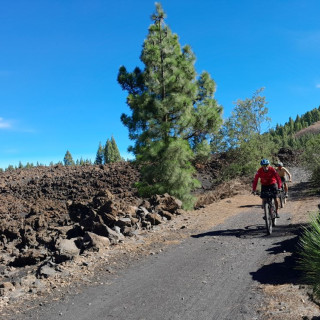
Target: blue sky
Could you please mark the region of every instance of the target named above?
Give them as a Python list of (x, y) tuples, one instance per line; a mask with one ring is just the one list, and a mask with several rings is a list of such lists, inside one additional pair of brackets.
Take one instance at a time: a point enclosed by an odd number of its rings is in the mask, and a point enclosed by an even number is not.
[[(128, 138), (128, 131), (120, 121), (121, 113), (130, 113), (126, 103), (126, 92), (122, 91), (116, 79), (119, 68), (122, 64), (131, 72), (136, 65), (142, 67), (139, 57), (151, 21), (150, 17), (155, 9), (155, 1), (147, 0), (130, 1), (126, 0), (22, 0), (10, 1), (0, 0), (0, 168), (29, 162), (46, 164), (61, 161), (68, 149), (74, 159), (87, 158), (94, 160), (99, 143), (104, 143), (113, 135), (123, 157), (128, 158), (127, 149), (131, 142)], [(294, 118), (320, 105), (320, 1), (316, 0), (200, 0), (162, 0), (161, 3), (167, 15), (166, 21), (173, 32), (178, 34), (182, 46), (188, 44), (192, 47), (197, 59), (195, 66), (198, 73), (207, 70), (217, 84), (216, 98), (224, 109), (224, 118), (229, 116), (236, 100), (248, 98), (259, 88), (263, 87), (273, 125), (285, 123), (290, 116)]]

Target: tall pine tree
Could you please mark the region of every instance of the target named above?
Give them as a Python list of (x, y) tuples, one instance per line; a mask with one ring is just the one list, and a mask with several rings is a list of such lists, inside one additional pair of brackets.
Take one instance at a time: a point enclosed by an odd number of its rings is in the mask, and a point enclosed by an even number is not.
[(222, 110), (214, 98), (215, 88), (215, 83), (207, 72), (203, 72), (199, 77), (194, 69), (195, 57), (189, 46), (180, 47), (178, 36), (172, 33), (170, 29), (164, 22), (166, 16), (160, 4), (156, 2), (156, 11), (152, 16), (153, 23), (149, 28), (149, 32), (144, 42), (140, 58), (145, 66), (144, 71), (137, 67), (130, 74), (123, 65), (119, 70), (118, 81), (124, 90), (128, 91), (127, 103), (133, 115), (122, 114), (121, 119), (124, 125), (128, 127), (130, 139), (134, 140), (134, 145), (128, 149), (136, 155), (137, 160), (143, 162), (142, 177), (143, 181), (140, 185), (140, 191), (146, 195), (150, 194), (167, 192), (181, 199), (186, 207), (192, 207), (191, 191), (198, 183), (192, 176), (194, 172), (191, 162), (197, 152), (201, 152), (202, 157), (204, 150), (209, 151), (207, 139), (217, 131), (222, 122), (221, 116)]

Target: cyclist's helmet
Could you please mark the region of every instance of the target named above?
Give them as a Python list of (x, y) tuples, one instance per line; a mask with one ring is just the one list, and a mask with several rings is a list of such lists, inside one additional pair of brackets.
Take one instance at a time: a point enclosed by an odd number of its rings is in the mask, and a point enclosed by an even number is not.
[(263, 165), (269, 165), (270, 163), (268, 159), (264, 159), (262, 160), (261, 160), (260, 164)]
[(282, 162), (278, 162), (277, 166), (279, 167), (283, 167), (283, 163)]

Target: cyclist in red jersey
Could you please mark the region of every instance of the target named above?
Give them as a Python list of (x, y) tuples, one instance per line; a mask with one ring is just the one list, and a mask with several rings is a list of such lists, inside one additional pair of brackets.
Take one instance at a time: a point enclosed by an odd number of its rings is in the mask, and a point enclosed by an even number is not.
[(254, 178), (252, 188), (253, 192), (255, 192), (259, 178), (260, 178), (261, 186), (261, 197), (263, 200), (263, 194), (266, 192), (272, 192), (274, 195), (276, 208), (276, 212), (277, 218), (279, 218), (278, 209), (278, 202), (276, 196), (277, 198), (278, 189), (281, 189), (282, 182), (280, 177), (274, 168), (270, 166), (270, 161), (266, 159), (262, 159), (260, 165), (261, 163), (261, 167), (257, 172)]

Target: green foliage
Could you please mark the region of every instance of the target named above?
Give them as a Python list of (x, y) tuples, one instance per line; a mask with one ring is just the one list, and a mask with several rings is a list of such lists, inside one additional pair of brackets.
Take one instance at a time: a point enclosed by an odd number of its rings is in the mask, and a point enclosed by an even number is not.
[(228, 180), (237, 176), (245, 175), (254, 173), (259, 165), (261, 158), (271, 158), (275, 146), (269, 134), (262, 134), (262, 125), (271, 121), (267, 116), (268, 110), (266, 106), (265, 97), (261, 96), (262, 88), (254, 93), (252, 98), (248, 98), (244, 100), (238, 100), (234, 109), (230, 117), (226, 120), (219, 133), (211, 142), (212, 152), (227, 152), (230, 164), (222, 169), (221, 180)]
[(104, 155), (105, 163), (109, 163), (118, 162), (122, 160), (121, 156), (114, 138), (113, 135), (110, 140), (108, 138), (104, 149)]
[(118, 162), (122, 160), (120, 153), (115, 140), (113, 136), (111, 138), (111, 142), (113, 153), (113, 158), (114, 162)]
[(211, 153), (211, 147), (207, 140), (203, 140), (203, 141), (197, 144), (196, 145), (194, 149), (195, 157), (195, 162), (198, 163), (203, 163), (210, 159)]
[(14, 170), (14, 166), (13, 165), (9, 165), (5, 170), (6, 171), (13, 171)]
[(310, 225), (308, 228), (304, 228), (303, 234), (299, 241), (300, 251), (299, 269), (301, 269), (306, 280), (313, 288), (314, 293), (317, 298), (320, 299), (320, 235), (320, 220), (319, 213), (312, 215)]
[(182, 201), (185, 209), (190, 209), (193, 207), (195, 200), (191, 193), (192, 190), (200, 185), (198, 180), (193, 177), (195, 170), (191, 164), (193, 153), (187, 141), (180, 139), (171, 139), (167, 145), (162, 141), (157, 141), (153, 142), (148, 151), (144, 153), (141, 156), (146, 164), (142, 169), (142, 183), (138, 184), (138, 189), (141, 195), (145, 196), (149, 196), (153, 194), (161, 194), (168, 193), (176, 197)]
[(313, 183), (316, 187), (320, 188), (320, 134), (317, 135), (312, 135), (304, 136), (304, 138), (308, 140), (306, 140), (304, 146), (304, 153), (303, 158), (306, 166), (311, 170), (312, 174), (311, 178)]
[(290, 117), (288, 122), (283, 125), (277, 125), (275, 129), (270, 131), (273, 140), (279, 147), (283, 147), (300, 148), (304, 146), (304, 142), (306, 141), (306, 137), (304, 135), (300, 137), (295, 137), (295, 134), (301, 130), (311, 125), (320, 120), (320, 108), (315, 108), (300, 116), (298, 114), (295, 120)]
[(63, 160), (64, 161), (64, 165), (67, 166), (75, 165), (75, 163), (70, 152), (67, 150)]
[(259, 94), (265, 89), (261, 88), (253, 94), (252, 98), (248, 98), (244, 100), (238, 100), (234, 109), (231, 116), (226, 122), (225, 124), (227, 135), (227, 142), (230, 148), (234, 149), (251, 140), (251, 138), (257, 135), (261, 135), (261, 127), (264, 122), (269, 122), (270, 118), (267, 117), (268, 109), (265, 105), (266, 104), (265, 97)]
[(78, 166), (83, 166), (92, 165), (92, 161), (89, 159), (83, 159), (81, 156), (80, 160), (78, 159), (76, 160), (75, 165)]
[[(215, 83), (207, 72), (203, 72), (199, 77), (194, 69), (195, 57), (189, 45), (181, 48), (178, 37), (164, 22), (165, 14), (160, 4), (156, 3), (156, 11), (152, 16), (153, 23), (149, 28), (149, 32), (144, 42), (140, 58), (145, 67), (143, 71), (137, 67), (130, 74), (123, 65), (119, 70), (118, 81), (122, 88), (128, 92), (127, 103), (132, 113), (131, 115), (122, 114), (121, 119), (124, 125), (128, 127), (129, 133), (129, 138), (136, 143), (128, 149), (135, 154), (138, 161), (143, 162), (147, 159), (152, 162), (151, 166), (145, 163), (146, 167), (142, 185), (148, 185), (148, 192), (157, 193), (168, 192), (188, 201), (192, 178), (192, 171), (185, 159), (187, 158), (191, 161), (194, 152), (203, 158), (206, 149), (207, 139), (218, 130), (222, 122), (221, 115), (222, 109), (214, 98), (215, 89)], [(171, 184), (168, 172), (161, 170), (172, 167), (171, 162), (175, 163), (175, 172), (180, 170), (187, 182), (180, 186)], [(171, 160), (168, 156), (177, 145), (184, 149), (173, 156), (175, 160)], [(186, 153), (186, 145), (189, 149)], [(155, 187), (151, 187), (155, 182)], [(184, 192), (181, 187), (185, 187)], [(152, 166), (153, 170), (149, 170)]]
[(101, 143), (100, 141), (96, 156), (95, 163), (96, 164), (103, 164), (104, 158), (104, 149), (101, 144)]

